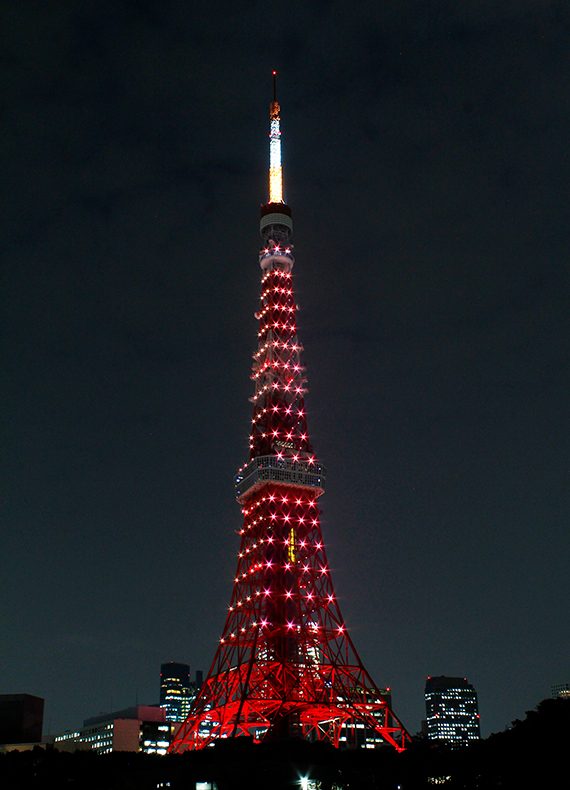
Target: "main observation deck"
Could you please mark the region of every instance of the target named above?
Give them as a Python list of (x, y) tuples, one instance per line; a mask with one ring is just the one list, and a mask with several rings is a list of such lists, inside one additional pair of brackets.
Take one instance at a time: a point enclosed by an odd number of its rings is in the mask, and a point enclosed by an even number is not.
[(288, 457), (281, 457), (277, 455), (268, 455), (255, 458), (239, 471), (235, 478), (235, 490), (237, 500), (243, 505), (252, 495), (266, 484), (270, 482), (277, 485), (300, 488), (309, 488), (313, 489), (317, 497), (324, 493), (326, 480), (326, 471), (325, 467), (313, 461), (298, 460)]

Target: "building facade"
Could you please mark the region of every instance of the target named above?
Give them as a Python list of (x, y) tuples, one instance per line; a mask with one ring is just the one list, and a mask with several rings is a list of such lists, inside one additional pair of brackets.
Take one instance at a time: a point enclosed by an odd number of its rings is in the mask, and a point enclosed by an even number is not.
[(160, 686), (160, 707), (164, 709), (167, 721), (178, 722), (184, 721), (187, 717), (192, 703), (196, 697), (202, 683), (202, 672), (197, 670), (195, 681), (190, 681), (189, 665), (175, 662), (170, 662), (161, 665)]
[(176, 727), (166, 720), (164, 708), (150, 706), (136, 706), (131, 708), (86, 719), (81, 729), (74, 732), (67, 732), (54, 737), (54, 746), (61, 751), (73, 751), (77, 749), (90, 749), (100, 754), (104, 754), (119, 751), (166, 754)]
[(442, 741), (455, 745), (463, 745), (480, 738), (480, 729), (477, 694), (474, 688), (466, 678), (439, 676), (427, 678), (425, 689), (425, 696), (427, 727), (427, 735), (429, 739)]
[(28, 694), (11, 694), (9, 695), (0, 695), (0, 744), (39, 743), (42, 739), (43, 716), (44, 710), (44, 699)]
[(551, 686), (551, 698), (557, 698), (570, 699), (570, 683), (559, 683)]

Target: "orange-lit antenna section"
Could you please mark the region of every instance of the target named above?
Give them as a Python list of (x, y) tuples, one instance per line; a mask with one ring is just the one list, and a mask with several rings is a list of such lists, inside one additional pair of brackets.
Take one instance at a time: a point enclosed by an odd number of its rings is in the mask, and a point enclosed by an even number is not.
[(271, 105), (270, 110), (270, 157), (269, 180), (269, 203), (283, 203), (283, 182), (282, 175), (280, 117), (279, 116), (280, 107), (276, 99), (276, 71), (273, 72), (274, 84), (274, 100)]

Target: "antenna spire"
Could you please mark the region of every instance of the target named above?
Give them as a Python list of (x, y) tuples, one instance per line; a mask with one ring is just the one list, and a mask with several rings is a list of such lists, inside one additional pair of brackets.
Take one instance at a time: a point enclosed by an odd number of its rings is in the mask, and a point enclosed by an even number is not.
[(273, 72), (274, 92), (274, 99), (270, 107), (270, 158), (269, 181), (269, 203), (275, 203), (279, 204), (283, 203), (282, 172), (281, 155), (280, 108), (276, 98), (276, 71)]
[[(269, 201), (261, 210), (260, 230), (266, 248), (281, 245), (290, 246), (290, 238), (293, 228), (290, 209), (283, 199), (283, 183), (281, 153), (280, 106), (276, 99), (276, 71), (273, 71), (273, 101), (270, 106), (270, 131), (269, 136), (270, 144), (269, 181)], [(260, 260), (262, 268), (266, 268), (266, 262), (264, 257), (264, 263)], [(289, 255), (291, 267), (293, 258)]]

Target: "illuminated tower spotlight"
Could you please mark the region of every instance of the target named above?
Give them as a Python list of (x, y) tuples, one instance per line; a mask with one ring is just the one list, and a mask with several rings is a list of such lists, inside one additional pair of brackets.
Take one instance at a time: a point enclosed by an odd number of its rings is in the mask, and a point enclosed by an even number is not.
[(271, 109), (269, 203), (262, 208), (260, 229), (264, 244), (258, 259), (262, 270), (258, 341), (252, 372), (255, 388), (249, 460), (235, 477), (235, 493), (244, 517), (238, 563), (228, 615), (213, 663), (188, 716), (171, 747), (172, 752), (203, 748), (224, 737), (252, 736), (255, 741), (300, 737), (356, 747), (358, 733), (364, 729), (377, 741), (389, 744), (401, 752), (409, 742), (409, 735), (391, 710), (388, 696), (377, 688), (361, 662), (348, 633), (334, 592), (321, 531), (317, 501), (325, 488), (325, 469), (316, 458), (308, 436), (304, 398), (306, 380), (296, 326), (296, 307), (292, 283), (291, 211), (283, 201), (280, 150), (279, 108), (275, 94)]

